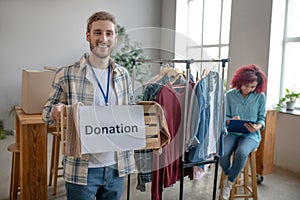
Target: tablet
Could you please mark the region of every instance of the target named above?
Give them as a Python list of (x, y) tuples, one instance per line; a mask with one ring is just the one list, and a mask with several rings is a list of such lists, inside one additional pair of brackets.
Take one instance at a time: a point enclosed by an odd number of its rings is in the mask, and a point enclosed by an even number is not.
[(250, 133), (246, 127), (245, 128), (244, 124), (247, 123), (255, 124), (255, 122), (247, 120), (229, 120), (229, 123), (227, 129), (228, 132), (246, 133)]

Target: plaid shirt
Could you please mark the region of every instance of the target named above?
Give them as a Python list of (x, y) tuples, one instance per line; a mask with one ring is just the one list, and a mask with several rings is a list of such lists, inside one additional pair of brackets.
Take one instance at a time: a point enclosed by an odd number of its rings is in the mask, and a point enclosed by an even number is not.
[[(88, 66), (86, 60), (89, 55), (87, 53), (82, 56), (79, 62), (77, 62), (72, 65), (60, 68), (56, 73), (55, 77), (52, 84), (52, 89), (50, 92), (49, 97), (44, 107), (42, 115), (45, 122), (49, 125), (53, 123), (53, 121), (50, 116), (50, 112), (54, 105), (61, 103), (68, 105), (71, 105), (75, 103), (81, 102), (85, 105), (93, 105), (94, 95), (93, 83), (89, 82), (86, 76)], [(111, 59), (111, 66), (113, 86), (116, 92), (118, 105), (123, 105), (132, 104), (134, 100), (132, 89), (131, 80), (126, 69), (114, 63)], [(84, 155), (80, 158), (65, 156), (63, 161), (64, 167), (64, 177), (65, 181), (72, 183), (83, 185), (87, 184), (88, 165), (89, 159), (89, 155)], [(123, 152), (117, 152), (117, 165), (120, 177), (135, 172), (135, 164), (133, 151), (125, 151)]]

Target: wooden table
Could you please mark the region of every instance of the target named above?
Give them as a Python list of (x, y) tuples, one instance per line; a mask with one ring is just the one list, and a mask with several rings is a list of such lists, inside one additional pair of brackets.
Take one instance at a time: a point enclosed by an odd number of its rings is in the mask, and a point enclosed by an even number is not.
[(43, 122), (41, 114), (25, 114), (20, 107), (16, 107), (15, 112), (15, 121), (16, 137), (16, 141), (20, 146), (20, 200), (42, 200), (47, 199), (47, 125)]
[(267, 110), (266, 118), (265, 123), (265, 129), (261, 131), (262, 140), (261, 141), (256, 154), (256, 162), (257, 174), (262, 175), (267, 175), (272, 173), (273, 172), (274, 160), (274, 152), (275, 140), (276, 132), (275, 134), (276, 129), (277, 117), (277, 110)]

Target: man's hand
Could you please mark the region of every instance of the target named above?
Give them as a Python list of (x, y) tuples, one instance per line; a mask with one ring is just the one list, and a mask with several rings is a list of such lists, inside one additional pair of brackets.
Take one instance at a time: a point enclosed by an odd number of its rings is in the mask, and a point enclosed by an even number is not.
[(60, 112), (62, 111), (64, 104), (58, 104), (54, 106), (51, 112), (51, 117), (54, 121), (58, 121), (60, 118)]

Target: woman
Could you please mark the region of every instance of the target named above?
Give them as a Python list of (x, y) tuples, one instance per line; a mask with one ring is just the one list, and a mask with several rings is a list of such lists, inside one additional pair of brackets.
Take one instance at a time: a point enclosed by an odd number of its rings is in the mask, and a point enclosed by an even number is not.
[[(267, 79), (265, 75), (257, 65), (249, 64), (238, 69), (234, 74), (231, 85), (232, 88), (226, 94), (226, 124), (228, 125), (230, 119), (243, 120), (248, 120), (256, 123), (247, 123), (243, 125), (251, 132), (246, 134), (235, 132), (229, 132), (224, 141), (224, 156), (220, 158), (220, 164), (226, 176), (221, 193), (222, 198), (225, 200), (229, 198), (232, 186), (240, 172), (244, 167), (249, 154), (258, 147), (261, 139), (260, 130), (264, 128), (265, 124), (266, 108), (265, 92)], [(230, 159), (234, 151), (235, 153), (232, 163)]]

